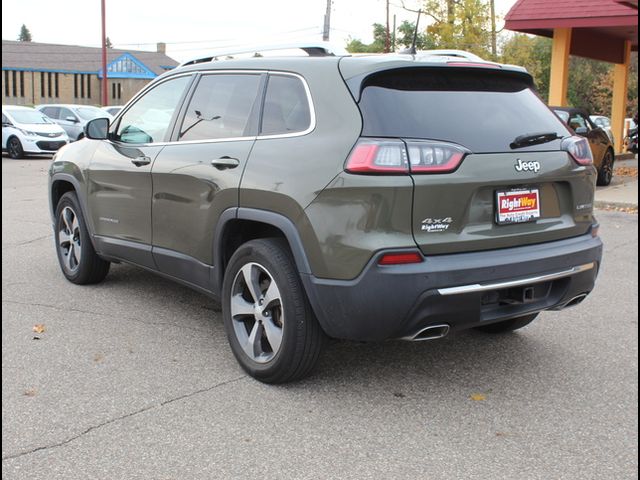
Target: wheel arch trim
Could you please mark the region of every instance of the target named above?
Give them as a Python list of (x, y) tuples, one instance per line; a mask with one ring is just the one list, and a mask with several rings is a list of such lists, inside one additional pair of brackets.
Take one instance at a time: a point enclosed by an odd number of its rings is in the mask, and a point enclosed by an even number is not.
[(72, 185), (77, 197), (92, 245), (97, 253), (96, 244), (94, 237), (95, 231), (92, 224), (91, 218), (88, 214), (86, 202), (86, 196), (84, 191), (81, 186), (80, 181), (72, 175), (68, 173), (60, 172), (62, 173), (54, 173), (51, 177), (49, 184), (48, 195), (48, 199), (50, 208), (50, 212), (52, 220), (52, 224), (55, 225), (55, 214), (56, 206), (53, 201), (53, 187), (55, 183), (60, 181), (69, 183)]
[(222, 247), (226, 228), (231, 220), (242, 220), (253, 221), (266, 224), (276, 228), (282, 232), (290, 247), (298, 272), (302, 274), (312, 274), (311, 269), (299, 234), (293, 222), (282, 214), (271, 211), (242, 207), (226, 209), (220, 216), (214, 234), (213, 256), (217, 277), (217, 285), (221, 286), (224, 270), (223, 248)]

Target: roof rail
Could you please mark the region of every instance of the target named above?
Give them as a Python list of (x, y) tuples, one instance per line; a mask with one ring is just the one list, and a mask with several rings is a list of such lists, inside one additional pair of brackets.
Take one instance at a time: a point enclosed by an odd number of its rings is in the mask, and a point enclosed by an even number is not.
[(277, 44), (267, 45), (250, 45), (212, 51), (207, 56), (194, 59), (185, 62), (179, 65), (179, 67), (209, 62), (219, 57), (226, 57), (241, 54), (285, 50), (293, 50), (297, 49), (306, 52), (308, 56), (346, 56), (350, 55), (344, 48), (335, 45), (329, 42), (308, 42), (304, 43)]

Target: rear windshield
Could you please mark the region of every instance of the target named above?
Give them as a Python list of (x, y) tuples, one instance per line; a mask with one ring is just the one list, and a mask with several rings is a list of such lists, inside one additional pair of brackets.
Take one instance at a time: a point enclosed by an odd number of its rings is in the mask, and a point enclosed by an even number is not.
[[(414, 68), (387, 71), (368, 77), (364, 82), (359, 106), (363, 117), (363, 136), (432, 139), (457, 143), (477, 153), (502, 152), (512, 151), (510, 144), (519, 136), (537, 133), (555, 133), (560, 137), (567, 137), (571, 133), (539, 98), (524, 79), (498, 72), (447, 68)], [(522, 148), (517, 150), (559, 150), (560, 139), (551, 142)]]

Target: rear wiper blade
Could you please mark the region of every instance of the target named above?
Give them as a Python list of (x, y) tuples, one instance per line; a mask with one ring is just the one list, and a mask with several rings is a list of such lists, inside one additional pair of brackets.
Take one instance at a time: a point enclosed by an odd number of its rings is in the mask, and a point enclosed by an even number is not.
[(539, 133), (526, 134), (516, 137), (514, 141), (509, 145), (513, 149), (522, 148), (522, 147), (541, 144), (550, 142), (554, 140), (562, 138), (563, 137), (558, 136), (556, 132), (545, 132)]

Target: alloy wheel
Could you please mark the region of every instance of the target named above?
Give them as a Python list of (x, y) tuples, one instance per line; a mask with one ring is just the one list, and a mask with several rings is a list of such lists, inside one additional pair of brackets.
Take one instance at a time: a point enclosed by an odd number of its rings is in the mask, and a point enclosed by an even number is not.
[(73, 273), (79, 268), (82, 252), (81, 246), (80, 225), (77, 215), (71, 207), (67, 206), (60, 212), (60, 217), (58, 235), (58, 247), (64, 265), (68, 272)]
[(280, 349), (282, 343), (284, 319), (282, 300), (279, 289), (273, 277), (264, 266), (254, 262), (246, 264), (239, 270), (234, 279), (231, 292), (230, 312), (235, 335), (244, 353), (252, 360), (258, 363), (266, 363), (273, 359)]

